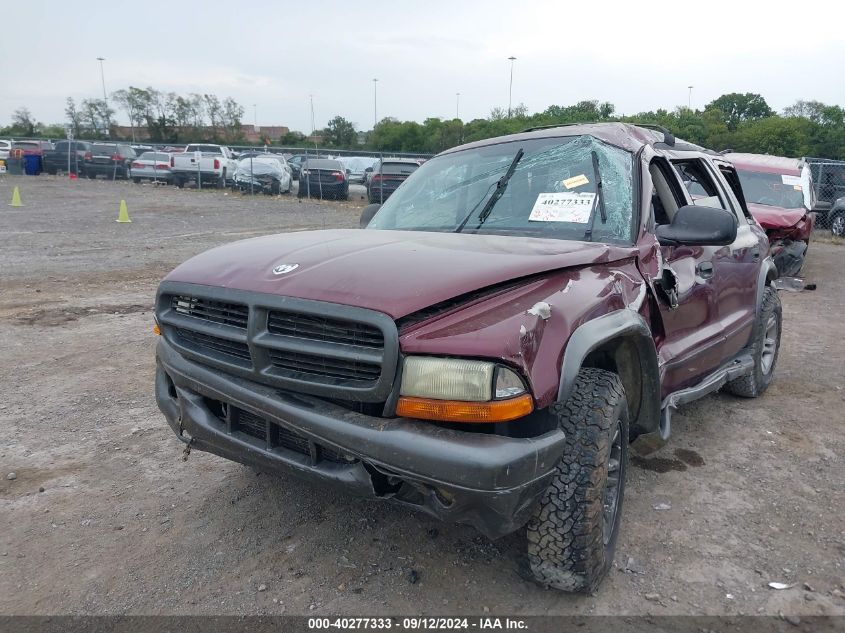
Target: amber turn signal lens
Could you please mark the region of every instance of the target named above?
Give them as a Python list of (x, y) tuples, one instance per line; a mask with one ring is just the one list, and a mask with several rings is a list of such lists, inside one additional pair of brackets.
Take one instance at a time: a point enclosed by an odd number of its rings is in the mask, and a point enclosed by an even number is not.
[(159, 325), (157, 324), (155, 324), (153, 328), (153, 333), (156, 335), (161, 335), (161, 331)]
[(401, 396), (398, 400), (396, 414), (402, 417), (430, 420), (470, 423), (489, 423), (510, 421), (526, 415), (533, 411), (533, 401), (529, 393), (518, 397), (504, 400), (484, 402), (468, 402), (441, 400)]

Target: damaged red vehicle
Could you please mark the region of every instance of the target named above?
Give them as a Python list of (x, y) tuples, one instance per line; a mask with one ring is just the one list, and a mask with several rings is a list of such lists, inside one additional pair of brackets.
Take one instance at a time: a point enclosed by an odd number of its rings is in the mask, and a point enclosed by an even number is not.
[[(563, 590), (591, 592), (611, 567), (620, 525), (630, 450), (652, 452), (669, 438), (674, 409), (721, 388), (746, 398), (763, 394), (774, 375), (781, 333), (781, 309), (766, 235), (749, 214), (734, 165), (674, 138), (668, 131), (610, 122), (539, 129), (453, 148), (422, 164), (383, 204), (364, 208), (360, 230), (325, 230), (259, 237), (218, 247), (179, 265), (159, 286), (156, 307), (158, 339), (155, 390), (158, 405), (185, 448), (208, 451), (267, 472), (296, 475), (335, 485), (349, 492), (403, 504), (445, 520), (467, 523), (494, 539), (524, 527), (526, 565), (538, 583)], [(706, 193), (707, 205), (693, 200), (682, 179), (694, 179)]]
[(749, 210), (766, 232), (770, 245), (770, 251), (780, 276), (793, 276), (799, 273), (804, 263), (816, 217), (811, 211), (815, 206), (815, 194), (810, 167), (803, 160), (767, 155), (743, 153), (727, 153), (723, 157), (736, 166)]

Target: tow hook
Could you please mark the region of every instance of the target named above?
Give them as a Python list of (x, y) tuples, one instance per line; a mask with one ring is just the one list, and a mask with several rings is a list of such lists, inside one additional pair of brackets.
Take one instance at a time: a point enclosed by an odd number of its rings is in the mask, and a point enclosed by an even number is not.
[(192, 438), (186, 443), (182, 453), (182, 460), (183, 462), (187, 461), (188, 457), (191, 452), (191, 446), (194, 441), (194, 438)]

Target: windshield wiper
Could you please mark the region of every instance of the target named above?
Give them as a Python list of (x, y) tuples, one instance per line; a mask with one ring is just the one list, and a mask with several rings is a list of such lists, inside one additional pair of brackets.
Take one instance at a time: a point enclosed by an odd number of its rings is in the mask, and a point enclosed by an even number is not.
[[(500, 178), (496, 184), (496, 188), (478, 215), (479, 222), (476, 228), (480, 227), (486, 220), (492, 211), (493, 207), (503, 194), (505, 189), (517, 166), (524, 154), (524, 150), (521, 147), (516, 154), (505, 174)], [(461, 232), (473, 214), (475, 207), (473, 207), (454, 232)]]
[(588, 226), (584, 236), (584, 241), (591, 241), (596, 208), (599, 209), (603, 225), (607, 222), (606, 210), (604, 205), (603, 192), (603, 184), (597, 154), (594, 149), (591, 153), (592, 161), (596, 184), (596, 203), (591, 212), (588, 222)]

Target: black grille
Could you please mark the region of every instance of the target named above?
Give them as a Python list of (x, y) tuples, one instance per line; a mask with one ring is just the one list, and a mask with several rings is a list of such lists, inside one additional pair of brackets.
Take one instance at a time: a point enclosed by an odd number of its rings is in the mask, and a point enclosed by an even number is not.
[(288, 374), (302, 374), (340, 380), (364, 381), (371, 382), (379, 379), (381, 369), (379, 365), (325, 357), (301, 353), (276, 350), (269, 350), (270, 361), (273, 367)]
[[(312, 452), (311, 444), (307, 438), (284, 426), (279, 425), (241, 409), (232, 408), (233, 415), (236, 422), (232, 425), (234, 430), (254, 438), (268, 443), (268, 448), (280, 447), (302, 455), (311, 456)], [(318, 444), (314, 444), (317, 461), (321, 460), (336, 463), (346, 464), (356, 462), (356, 458), (346, 457), (333, 449)], [(269, 427), (269, 440), (267, 433)]]
[(247, 306), (241, 304), (217, 301), (190, 296), (180, 295), (172, 297), (171, 306), (176, 313), (205, 321), (226, 325), (243, 329), (247, 328), (249, 310)]
[(266, 427), (267, 421), (246, 411), (238, 410), (237, 415), (237, 429), (241, 432), (257, 439), (266, 440)]
[(397, 325), (388, 315), (362, 308), (290, 297), (228, 289), (211, 288), (172, 282), (163, 282), (158, 302), (156, 315), (165, 340), (193, 359), (251, 381), (314, 396), (348, 401), (384, 404), (393, 387), (399, 353)]
[(246, 343), (234, 341), (214, 336), (191, 330), (186, 330), (178, 327), (175, 332), (181, 341), (190, 347), (199, 348), (198, 351), (207, 350), (235, 358), (248, 363), (251, 361), (249, 349)]
[(384, 346), (384, 338), (381, 330), (371, 325), (320, 316), (277, 311), (271, 311), (269, 315), (268, 329), (271, 333), (299, 338), (380, 349)]

